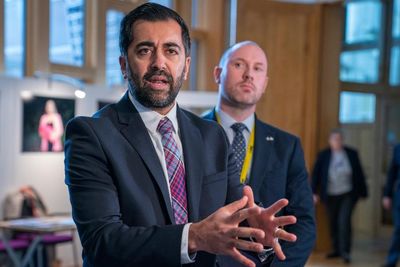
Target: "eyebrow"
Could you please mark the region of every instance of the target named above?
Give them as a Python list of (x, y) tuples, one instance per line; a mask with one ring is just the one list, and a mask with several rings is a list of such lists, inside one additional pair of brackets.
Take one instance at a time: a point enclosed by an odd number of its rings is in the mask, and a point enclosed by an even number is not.
[[(136, 49), (143, 46), (155, 47), (155, 43), (151, 41), (143, 41), (136, 44)], [(176, 48), (180, 51), (182, 50), (180, 46), (177, 43), (173, 42), (166, 42), (168, 43), (164, 43), (163, 46), (165, 48), (175, 47)]]
[[(233, 61), (231, 62), (238, 61), (246, 62), (247, 61), (243, 58), (235, 58), (231, 60)], [(262, 62), (256, 62), (255, 65), (260, 65), (264, 66), (266, 65)]]

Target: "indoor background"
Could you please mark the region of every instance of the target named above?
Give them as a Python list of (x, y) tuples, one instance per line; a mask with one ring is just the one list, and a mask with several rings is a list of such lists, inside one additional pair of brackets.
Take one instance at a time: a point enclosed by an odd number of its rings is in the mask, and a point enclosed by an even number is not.
[[(327, 139), (330, 129), (341, 126), (345, 134), (345, 143), (358, 149), (366, 176), (370, 194), (368, 199), (360, 202), (353, 217), (355, 230), (354, 258), (352, 266), (379, 266), (383, 264), (392, 229), (391, 215), (384, 211), (381, 205), (382, 192), (394, 144), (400, 143), (400, 0), (166, 0), (157, 2), (175, 9), (190, 26), (192, 43), (190, 76), (179, 97), (178, 104), (199, 114), (215, 104), (217, 87), (213, 80), (212, 71), (224, 50), (235, 42), (246, 40), (256, 41), (267, 53), (269, 64), (269, 87), (258, 105), (257, 115), (269, 123), (295, 134), (301, 139), (309, 172), (312, 167), (318, 151), (327, 145)], [(0, 0), (0, 202), (10, 192), (23, 185), (31, 185), (38, 189), (51, 213), (69, 213), (70, 209), (67, 189), (64, 183), (64, 156), (62, 152), (41, 152), (37, 141), (27, 150), (28, 121), (35, 118), (32, 112), (26, 112), (30, 102), (42, 99), (54, 99), (61, 102), (72, 100), (72, 116), (93, 114), (101, 105), (117, 101), (122, 95), (126, 87), (119, 69), (119, 50), (118, 46), (119, 24), (125, 14), (145, 1), (133, 0)], [(317, 205), (318, 238), (314, 252), (307, 266), (341, 266), (339, 262), (325, 262), (322, 257), (330, 248), (330, 244), (324, 207)], [(72, 252), (67, 244), (59, 247), (57, 255), (65, 266), (73, 266)]]

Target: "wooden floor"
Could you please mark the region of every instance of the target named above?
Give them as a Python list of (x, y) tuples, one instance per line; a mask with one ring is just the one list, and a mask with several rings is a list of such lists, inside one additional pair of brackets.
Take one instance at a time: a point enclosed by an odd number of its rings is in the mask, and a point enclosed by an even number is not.
[(346, 264), (340, 259), (325, 259), (325, 253), (314, 252), (307, 263), (305, 267), (379, 267), (384, 264), (387, 251), (389, 245), (387, 240), (377, 240), (363, 239), (359, 239), (354, 241), (354, 243), (351, 257), (352, 259), (351, 264)]

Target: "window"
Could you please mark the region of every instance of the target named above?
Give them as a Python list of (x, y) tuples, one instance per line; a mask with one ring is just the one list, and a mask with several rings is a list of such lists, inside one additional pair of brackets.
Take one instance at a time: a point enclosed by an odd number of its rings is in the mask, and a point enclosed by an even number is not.
[(197, 81), (198, 71), (198, 41), (196, 40), (192, 40), (191, 47), (190, 55), (191, 57), (189, 77), (189, 90), (194, 91), (198, 89)]
[(351, 44), (361, 42), (376, 41), (378, 40), (381, 28), (381, 9), (382, 7), (379, 1), (364, 1), (362, 2), (351, 2), (347, 5), (346, 28), (346, 33), (345, 40), (347, 44)]
[(369, 50), (348, 51), (342, 52), (340, 60), (340, 79), (343, 81), (365, 83), (374, 83), (378, 82), (379, 76), (379, 49), (367, 49)]
[(400, 46), (397, 46), (392, 48), (391, 55), (390, 77), (390, 85), (395, 86), (399, 86), (400, 84)]
[(381, 76), (379, 70), (381, 60), (380, 43), (383, 29), (382, 26), (382, 3), (378, 0), (363, 0), (361, 1), (349, 0), (346, 6), (346, 13), (345, 30), (343, 46), (343, 51), (340, 60), (340, 81), (347, 82), (374, 84), (379, 82)]
[(121, 84), (123, 83), (123, 78), (120, 69), (119, 61), (118, 59), (120, 55), (119, 44), (119, 33), (120, 23), (124, 16), (124, 13), (119, 11), (113, 10), (108, 10), (106, 16), (106, 62), (105, 60), (106, 68), (106, 82), (109, 86)]
[(393, 28), (392, 30), (393, 38), (400, 38), (400, 0), (394, 0), (393, 15), (393, 24), (392, 22)]
[(393, 10), (392, 31), (392, 45), (390, 56), (391, 54), (390, 61), (390, 80), (389, 82), (391, 86), (400, 86), (400, 0), (394, 0)]
[(25, 63), (24, 59), (25, 51), (24, 42), (25, 44), (25, 26), (24, 28), (25, 20), (25, 0), (5, 0), (4, 5), (4, 28), (5, 32), (4, 41), (4, 61), (5, 73), (12, 76), (21, 77), (24, 75), (24, 69)]
[(339, 119), (340, 123), (373, 123), (375, 120), (375, 106), (376, 98), (374, 94), (363, 93), (347, 92), (342, 92), (340, 96), (340, 100)]
[(84, 10), (85, 4), (85, 0), (50, 0), (50, 43), (49, 54), (50, 62), (60, 64), (76, 66), (83, 66), (84, 62), (84, 38), (85, 14)]

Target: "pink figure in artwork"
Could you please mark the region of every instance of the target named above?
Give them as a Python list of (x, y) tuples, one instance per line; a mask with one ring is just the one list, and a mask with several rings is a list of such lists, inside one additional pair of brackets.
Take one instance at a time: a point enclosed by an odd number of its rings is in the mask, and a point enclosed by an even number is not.
[(56, 105), (54, 100), (47, 100), (45, 105), (45, 109), (44, 114), (41, 115), (39, 124), (38, 133), (41, 138), (41, 142), (40, 149), (42, 152), (51, 151), (57, 152), (63, 150), (62, 145), (62, 141), (61, 141), (64, 130), (62, 119), (61, 115), (58, 113)]

